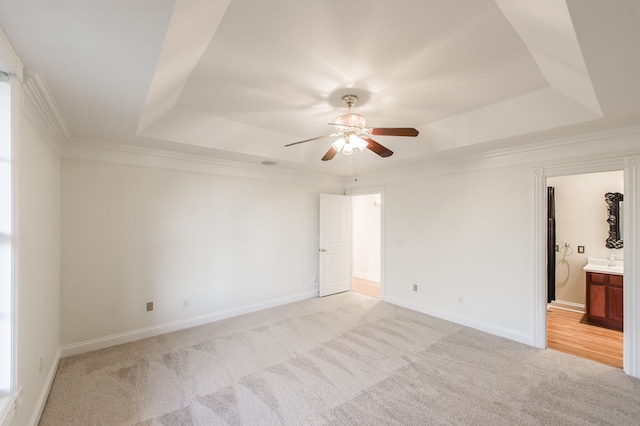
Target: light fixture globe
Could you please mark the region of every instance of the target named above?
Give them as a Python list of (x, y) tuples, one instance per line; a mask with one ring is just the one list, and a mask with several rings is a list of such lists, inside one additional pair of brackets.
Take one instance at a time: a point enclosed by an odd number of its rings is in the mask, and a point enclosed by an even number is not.
[(359, 114), (355, 113), (348, 113), (338, 117), (334, 120), (335, 124), (342, 126), (349, 127), (354, 127), (362, 129), (366, 127), (366, 121), (365, 117)]
[[(359, 114), (350, 112), (352, 107), (358, 98), (354, 95), (349, 94), (342, 97), (343, 102), (347, 105), (348, 109), (347, 114), (342, 115), (338, 117), (334, 120), (334, 124), (346, 127), (357, 128), (361, 130), (366, 127), (366, 121), (365, 117)], [(340, 129), (347, 132), (353, 134), (351, 130), (345, 129)]]
[(362, 151), (368, 146), (368, 142), (359, 137), (355, 135), (350, 135), (348, 141), (348, 143), (351, 147), (356, 148)]

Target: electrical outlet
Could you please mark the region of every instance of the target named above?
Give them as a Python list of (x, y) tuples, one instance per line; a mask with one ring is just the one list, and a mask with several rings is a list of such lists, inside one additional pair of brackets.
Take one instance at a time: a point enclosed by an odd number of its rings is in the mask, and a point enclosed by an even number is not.
[(149, 311), (153, 311), (154, 308), (153, 303), (154, 302), (147, 302), (146, 306), (146, 310)]
[(190, 305), (190, 300), (187, 298), (183, 300), (183, 308), (188, 308)]
[(585, 252), (585, 248), (586, 247), (578, 245), (580, 246), (577, 247), (577, 251), (579, 254), (583, 254)]
[(464, 296), (458, 296), (458, 302), (459, 304), (463, 304), (464, 302)]
[(413, 291), (416, 292), (418, 291), (418, 286), (417, 284), (413, 284)]

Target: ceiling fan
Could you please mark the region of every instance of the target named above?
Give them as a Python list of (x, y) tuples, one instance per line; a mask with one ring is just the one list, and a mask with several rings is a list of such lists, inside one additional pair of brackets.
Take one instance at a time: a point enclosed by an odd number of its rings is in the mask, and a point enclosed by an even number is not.
[(296, 142), (285, 145), (287, 147), (320, 139), (328, 137), (340, 136), (332, 145), (322, 159), (322, 161), (332, 160), (339, 151), (346, 155), (351, 155), (356, 148), (362, 151), (366, 148), (372, 151), (382, 157), (390, 157), (394, 152), (369, 137), (370, 135), (379, 136), (402, 136), (415, 137), (420, 133), (414, 128), (366, 128), (366, 118), (359, 114), (351, 112), (351, 108), (358, 99), (356, 95), (348, 94), (342, 97), (342, 101), (347, 105), (348, 110), (347, 114), (341, 115), (334, 120), (334, 123), (328, 124), (336, 126), (336, 133), (317, 137)]

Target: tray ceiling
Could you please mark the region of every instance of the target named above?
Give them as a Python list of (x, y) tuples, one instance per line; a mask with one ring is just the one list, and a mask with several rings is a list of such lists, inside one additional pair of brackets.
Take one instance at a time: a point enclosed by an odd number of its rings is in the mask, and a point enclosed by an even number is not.
[(367, 116), (368, 125), (378, 127), (415, 127), (421, 132), (417, 138), (383, 137), (376, 139), (396, 153), (385, 160), (366, 150), (353, 156), (361, 172), (388, 169), (440, 157), (532, 142), (640, 122), (640, 53), (640, 22), (638, 1), (566, 1), (450, 0), (377, 2), (343, 1), (302, 2), (293, 0), (254, 1), (154, 0), (96, 2), (20, 0), (0, 2), (0, 25), (27, 68), (44, 76), (71, 140), (157, 148), (255, 164), (270, 159), (281, 167), (339, 176), (346, 174), (346, 156), (340, 155), (330, 162), (319, 161), (331, 142), (330, 138), (285, 148), (285, 144), (333, 132), (328, 123), (347, 110), (339, 99), (346, 93), (358, 94), (359, 100), (353, 111)]

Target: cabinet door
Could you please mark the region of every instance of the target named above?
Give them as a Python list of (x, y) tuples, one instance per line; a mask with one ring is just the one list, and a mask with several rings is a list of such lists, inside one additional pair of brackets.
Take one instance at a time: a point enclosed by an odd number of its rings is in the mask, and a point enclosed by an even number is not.
[(607, 292), (608, 315), (608, 319), (622, 323), (623, 319), (623, 289), (620, 287), (608, 287)]
[(604, 285), (590, 284), (588, 289), (589, 293), (588, 306), (588, 315), (594, 317), (602, 318), (606, 318), (606, 298), (605, 287)]

